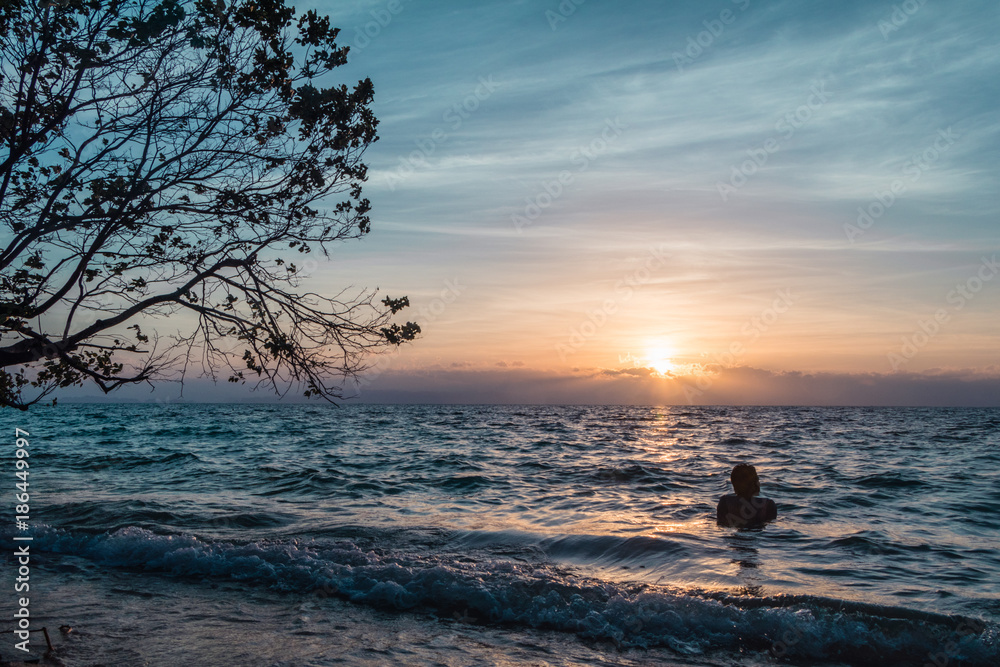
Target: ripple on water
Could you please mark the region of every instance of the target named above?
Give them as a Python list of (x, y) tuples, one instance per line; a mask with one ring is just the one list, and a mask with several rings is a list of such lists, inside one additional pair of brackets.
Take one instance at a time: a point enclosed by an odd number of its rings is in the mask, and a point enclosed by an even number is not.
[[(671, 577), (712, 587), (751, 590), (757, 585), (784, 593), (849, 590), (863, 583), (866, 596), (887, 600), (899, 596), (927, 609), (974, 614), (1000, 595), (999, 533), (995, 515), (1000, 445), (997, 411), (874, 409), (535, 407), (348, 406), (340, 410), (319, 410), (314, 406), (67, 406), (33, 415), (40, 432), (57, 435), (31, 443), (46, 472), (48, 518), (59, 525), (98, 530), (130, 524), (180, 532), (213, 520), (198, 508), (214, 502), (213, 511), (253, 539), (328, 523), (331, 516), (355, 518), (358, 524), (412, 526), (415, 521), (457, 530), (519, 528), (553, 540), (552, 559), (572, 552), (579, 561), (635, 559), (649, 569), (666, 568)], [(748, 535), (739, 557), (726, 538), (735, 532), (714, 525), (715, 501), (730, 489), (728, 471), (743, 460), (758, 465), (763, 493), (778, 502), (779, 522)], [(674, 552), (656, 542), (624, 541), (669, 534), (678, 544), (705, 543), (707, 551)], [(747, 581), (751, 569), (760, 582)]]

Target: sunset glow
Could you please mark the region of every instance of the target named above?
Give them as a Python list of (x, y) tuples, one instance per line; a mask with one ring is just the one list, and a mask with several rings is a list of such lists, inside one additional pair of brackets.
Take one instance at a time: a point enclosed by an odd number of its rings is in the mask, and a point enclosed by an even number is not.
[(675, 370), (676, 366), (673, 361), (674, 351), (669, 348), (654, 348), (647, 353), (646, 363), (648, 367), (653, 368), (659, 375), (665, 375)]
[[(541, 4), (489, 3), (492, 19), (509, 28), (470, 36), (467, 26), (481, 20), (482, 6), (455, 4), (451, 14), (414, 2), (392, 24), (373, 24), (373, 9), (345, 3), (327, 7), (351, 50), (346, 74), (373, 79), (379, 140), (366, 151), (372, 231), (362, 242), (333, 246), (329, 258), (314, 252), (303, 276), (305, 289), (329, 295), (346, 286), (380, 288), (379, 297), (407, 295), (411, 306), (397, 316), (421, 325), (419, 340), (371, 361), (356, 391), (359, 400), (495, 401), (684, 403), (770, 402), (787, 403), (995, 404), (1000, 393), (1000, 303), (998, 203), (992, 165), (1000, 139), (991, 89), (1000, 72), (996, 32), (979, 11), (926, 2), (905, 26), (879, 31), (889, 5), (771, 9), (749, 2), (736, 20), (696, 58), (684, 51), (702, 35), (710, 10), (700, 4), (588, 4), (551, 25)], [(177, 313), (166, 328), (195, 326), (194, 316)], [(412, 39), (427, 33), (437, 37), (415, 49)], [(237, 387), (206, 388), (209, 399)]]
[(266, 0), (17, 0), (0, 9), (0, 426), (6, 432), (8, 612), (1, 663), (169, 665), (660, 665), (774, 667), (791, 664), (1000, 666), (1000, 326), (1000, 114), (1000, 2), (725, 0), (702, 2), (511, 0)]

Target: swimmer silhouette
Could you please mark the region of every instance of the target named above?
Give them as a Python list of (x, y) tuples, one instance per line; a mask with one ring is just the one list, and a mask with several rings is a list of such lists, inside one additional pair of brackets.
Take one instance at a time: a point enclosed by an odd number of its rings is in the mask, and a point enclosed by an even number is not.
[(750, 527), (761, 526), (777, 517), (776, 505), (772, 499), (757, 497), (760, 492), (759, 477), (753, 465), (743, 463), (735, 466), (730, 477), (735, 493), (731, 493), (720, 498), (717, 508), (717, 525), (736, 527)]

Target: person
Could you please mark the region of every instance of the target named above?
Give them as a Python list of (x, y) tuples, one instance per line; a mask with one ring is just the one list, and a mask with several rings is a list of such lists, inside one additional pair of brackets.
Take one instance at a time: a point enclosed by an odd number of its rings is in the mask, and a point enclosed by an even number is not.
[(734, 467), (730, 477), (735, 493), (731, 493), (720, 498), (717, 508), (717, 525), (737, 527), (750, 527), (761, 526), (777, 517), (776, 504), (770, 498), (754, 497), (760, 494), (760, 481), (755, 467), (742, 462)]

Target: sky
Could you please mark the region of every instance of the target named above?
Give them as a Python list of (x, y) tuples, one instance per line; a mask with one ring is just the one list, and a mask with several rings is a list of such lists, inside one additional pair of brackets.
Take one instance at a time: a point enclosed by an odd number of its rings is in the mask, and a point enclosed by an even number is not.
[(358, 401), (395, 402), (522, 403), (1000, 405), (1000, 215), (996, 171), (1000, 145), (1000, 4), (974, 1), (841, 2), (734, 0), (687, 2), (548, 0), (458, 2), (449, 0), (328, 1), (295, 4), (330, 15), (351, 50), (342, 80), (373, 79), (380, 140), (367, 151), (373, 232), (308, 266), (310, 288), (331, 293), (352, 284), (410, 297), (412, 308), (400, 314), (419, 323), (424, 334), (398, 352), (380, 357), (352, 390)]

